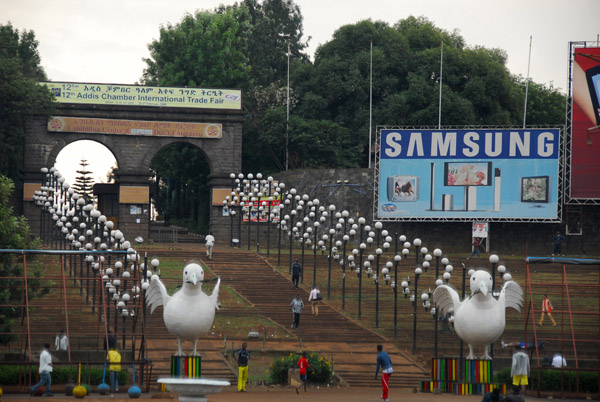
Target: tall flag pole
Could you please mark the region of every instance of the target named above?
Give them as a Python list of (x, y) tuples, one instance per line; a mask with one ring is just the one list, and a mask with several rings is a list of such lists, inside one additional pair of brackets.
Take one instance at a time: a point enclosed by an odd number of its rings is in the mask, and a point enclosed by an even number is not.
[(438, 110), (439, 108), (438, 119), (438, 129), (441, 129), (441, 124), (442, 102), (442, 91), (443, 69), (443, 40), (441, 43), (440, 68), (440, 72), (439, 91), (439, 105)]
[(372, 155), (371, 151), (372, 141), (372, 76), (373, 66), (372, 62), (373, 56), (373, 46), (371, 40), (370, 45), (370, 82), (369, 95), (370, 99), (369, 118), (369, 157), (368, 168), (371, 169), (371, 163)]
[(532, 36), (530, 36), (529, 52), (528, 63), (525, 93), (524, 111), (523, 118), (523, 127), (525, 130), (526, 124), (527, 102), (528, 98), (528, 92), (529, 80), (530, 68), (531, 54), (532, 40)]

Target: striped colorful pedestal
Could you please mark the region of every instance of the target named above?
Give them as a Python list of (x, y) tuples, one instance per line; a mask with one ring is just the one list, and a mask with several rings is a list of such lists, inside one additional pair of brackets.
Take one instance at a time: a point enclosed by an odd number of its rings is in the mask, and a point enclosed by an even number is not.
[(500, 388), (502, 394), (506, 395), (506, 384), (484, 384), (480, 383), (476, 384), (469, 384), (453, 383), (452, 388), (452, 393), (456, 395), (482, 395), (486, 393), (491, 391), (496, 388)]
[(420, 381), (420, 392), (428, 393), (432, 393), (437, 388), (439, 388), (441, 392), (451, 392), (452, 388), (452, 382), (434, 381)]
[(201, 378), (201, 356), (171, 356), (171, 369), (170, 373), (172, 377), (181, 378)]
[(489, 392), (495, 388), (500, 388), (502, 393), (506, 394), (506, 385), (502, 384), (493, 384), (493, 368), (491, 360), (465, 360), (463, 367), (465, 378), (465, 383), (459, 382), (460, 363), (458, 358), (432, 358), (431, 381), (420, 381), (420, 388), (421, 392), (432, 392), (437, 388), (443, 392), (450, 392), (461, 395), (482, 394)]

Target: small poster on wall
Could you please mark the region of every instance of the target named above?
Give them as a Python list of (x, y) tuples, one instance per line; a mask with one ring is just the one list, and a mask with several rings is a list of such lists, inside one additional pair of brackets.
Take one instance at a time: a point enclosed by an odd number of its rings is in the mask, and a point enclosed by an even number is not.
[(473, 222), (472, 227), (472, 237), (475, 238), (487, 238), (488, 236), (488, 227), (489, 223), (487, 222)]

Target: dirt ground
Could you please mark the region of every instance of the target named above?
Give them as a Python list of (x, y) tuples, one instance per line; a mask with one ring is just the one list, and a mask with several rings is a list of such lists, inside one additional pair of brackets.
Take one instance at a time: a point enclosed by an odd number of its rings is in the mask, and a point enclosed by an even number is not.
[[(274, 388), (262, 387), (250, 389), (245, 393), (237, 393), (234, 387), (229, 387), (219, 394), (207, 396), (209, 402), (241, 401), (248, 402), (281, 402), (294, 401), (327, 402), (335, 401), (352, 402), (358, 402), (379, 401), (381, 388), (353, 388), (349, 387), (339, 388), (310, 388), (307, 394), (301, 391), (298, 395), (293, 387), (278, 387)], [(446, 394), (437, 395), (426, 393), (413, 393), (407, 390), (400, 390), (390, 389), (389, 401), (416, 402), (430, 401), (435, 402), (481, 402), (482, 396), (469, 396)], [(40, 397), (30, 397), (26, 395), (6, 394), (0, 399), (13, 401), (50, 400), (56, 402), (72, 402), (77, 399), (73, 397), (67, 397), (63, 394), (56, 394), (52, 398)], [(177, 396), (173, 394), (163, 393), (161, 394), (143, 394), (137, 401), (144, 402), (177, 401)], [(84, 400), (89, 402), (124, 401), (130, 400), (125, 392), (112, 396), (102, 396), (94, 394), (90, 397), (85, 397)], [(547, 399), (542, 399), (526, 396), (526, 401), (541, 401)], [(565, 399), (555, 398), (564, 401), (576, 401), (571, 399)]]

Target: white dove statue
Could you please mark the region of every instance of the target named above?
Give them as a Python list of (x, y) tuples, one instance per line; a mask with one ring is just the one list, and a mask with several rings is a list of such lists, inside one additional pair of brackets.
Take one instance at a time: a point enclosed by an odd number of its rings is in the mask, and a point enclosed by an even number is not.
[(500, 339), (505, 327), (505, 308), (510, 307), (520, 312), (523, 304), (523, 291), (517, 283), (511, 280), (505, 282), (497, 300), (492, 294), (492, 275), (485, 270), (477, 270), (470, 277), (470, 283), (471, 295), (461, 302), (458, 294), (451, 286), (441, 285), (436, 288), (433, 294), (434, 303), (442, 315), (453, 311), (454, 317), (454, 327), (458, 337), (468, 344), (469, 350), (468, 360), (475, 360), (473, 351), (475, 347), (484, 347), (484, 353), (480, 359), (491, 360), (488, 351), (489, 345)]
[(151, 314), (158, 306), (163, 305), (163, 317), (165, 325), (168, 331), (178, 339), (178, 351), (176, 356), (186, 356), (182, 351), (182, 340), (190, 340), (195, 344), (191, 356), (198, 356), (196, 348), (197, 341), (200, 336), (206, 334), (211, 328), (215, 314), (215, 310), (219, 310), (218, 297), (220, 282), (219, 278), (211, 296), (209, 296), (202, 292), (201, 285), (204, 280), (204, 271), (201, 265), (197, 263), (188, 263), (183, 269), (183, 284), (181, 289), (171, 296), (168, 295), (166, 288), (157, 275), (152, 275), (147, 294), (147, 303), (151, 308)]

